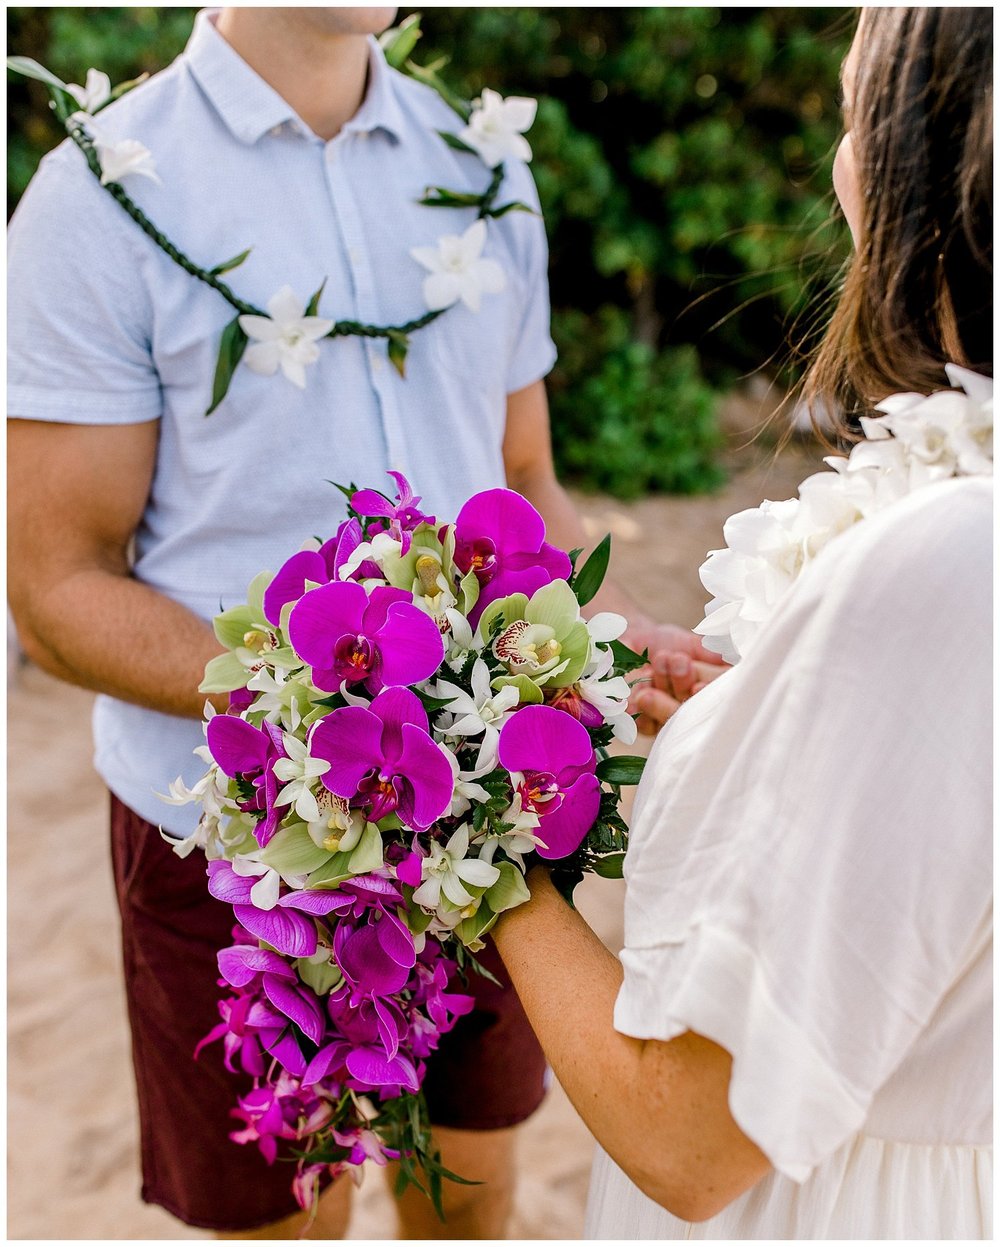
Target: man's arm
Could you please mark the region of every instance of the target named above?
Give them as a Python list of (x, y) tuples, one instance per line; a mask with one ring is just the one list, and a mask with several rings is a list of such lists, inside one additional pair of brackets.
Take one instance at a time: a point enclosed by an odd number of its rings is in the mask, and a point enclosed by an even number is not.
[(64, 424), (15, 419), (8, 422), (8, 593), (21, 643), (28, 658), (57, 678), (167, 713), (200, 718), (205, 699), (197, 690), (206, 663), (222, 650), (209, 626), (189, 610), (131, 577), (127, 550), (148, 498), (157, 449), (158, 421), (109, 426)]
[[(608, 580), (586, 611), (612, 611), (627, 617), (630, 626), (624, 640), (640, 652), (648, 647), (652, 666), (636, 689), (632, 710), (641, 712), (640, 729), (652, 733), (675, 712), (681, 702), (725, 669), (718, 657), (705, 649), (697, 635), (674, 624), (656, 624), (626, 592)], [(508, 396), (503, 456), (509, 486), (525, 496), (543, 516), (550, 542), (565, 549), (586, 548), (590, 543), (573, 503), (556, 478), (552, 452), (549, 415), (544, 382), (540, 380)]]
[(613, 1009), (622, 979), (621, 965), (580, 917), (557, 893), (544, 869), (537, 866), (528, 876), (532, 899), (502, 916), (492, 934), (532, 1026), (563, 1088), (600, 1145), (648, 1197), (685, 1221), (701, 1221), (715, 1215), (770, 1171), (769, 1161), (733, 1120), (727, 1101), (733, 1059), (723, 1047), (689, 1031), (667, 1042), (635, 1039), (614, 1030)]

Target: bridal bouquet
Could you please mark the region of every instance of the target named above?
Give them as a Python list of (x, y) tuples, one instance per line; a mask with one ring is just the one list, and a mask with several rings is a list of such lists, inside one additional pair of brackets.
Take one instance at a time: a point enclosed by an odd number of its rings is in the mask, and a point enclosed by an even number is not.
[(568, 892), (586, 870), (620, 876), (626, 828), (619, 814), (620, 785), (638, 782), (643, 759), (604, 755), (612, 739), (635, 740), (626, 675), (644, 661), (619, 641), (627, 622), (615, 614), (580, 615), (604, 579), (610, 544), (607, 538), (578, 571), (576, 558), (546, 543), (543, 519), (521, 495), (499, 488), (472, 497), (452, 524), (424, 514), (406, 479), (395, 472), (396, 497), (349, 488), (349, 514), (332, 539), (306, 547), (250, 584), (247, 602), (216, 617), (215, 634), (228, 651), (208, 664), (202, 692), (230, 694), (227, 714), (206, 709), (205, 775), (190, 789), (175, 781), (168, 800), (201, 802), (199, 830), (177, 850), (206, 852), (211, 895), (234, 908), (233, 944), (219, 952), (221, 1020), (199, 1047), (221, 1039), (226, 1067), (253, 1075), (253, 1089), (237, 1101), (235, 1142), (256, 1144), (270, 1162), (284, 1142), (296, 1164), (292, 1189), (303, 1208), (313, 1205), (324, 1174), (359, 1173), (365, 1161), (399, 1160), (401, 1186), (414, 1181), (440, 1205), (441, 1164), (431, 1152), (421, 1087), (427, 1058), (474, 1001), (460, 989), (499, 914), (527, 900), (527, 858), (544, 858)]

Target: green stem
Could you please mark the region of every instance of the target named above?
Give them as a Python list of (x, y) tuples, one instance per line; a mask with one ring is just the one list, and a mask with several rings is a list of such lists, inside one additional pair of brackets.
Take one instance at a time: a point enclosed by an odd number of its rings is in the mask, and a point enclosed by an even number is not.
[(487, 216), (497, 197), (504, 178), (504, 166), (501, 162), (492, 171), (492, 177), (489, 185), (483, 194), (479, 214), (480, 220)]

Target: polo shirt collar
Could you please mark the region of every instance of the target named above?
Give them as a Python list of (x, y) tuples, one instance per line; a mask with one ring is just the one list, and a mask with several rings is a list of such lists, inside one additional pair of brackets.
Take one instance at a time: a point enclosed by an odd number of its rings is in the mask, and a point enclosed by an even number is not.
[[(309, 132), (290, 104), (247, 64), (215, 28), (214, 19), (221, 10), (214, 8), (199, 11), (184, 56), (188, 67), (227, 127), (236, 138), (247, 144), (253, 144), (271, 130), (287, 122), (297, 121)], [(369, 73), (366, 94), (358, 111), (342, 131), (365, 132), (383, 128), (396, 142), (403, 136), (403, 117), (390, 70), (374, 37), (369, 40)]]

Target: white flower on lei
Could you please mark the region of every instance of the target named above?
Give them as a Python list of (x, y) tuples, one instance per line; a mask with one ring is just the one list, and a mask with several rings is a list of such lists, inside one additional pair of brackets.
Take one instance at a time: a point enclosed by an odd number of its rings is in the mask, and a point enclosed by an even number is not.
[(615, 738), (625, 745), (631, 745), (637, 737), (637, 726), (628, 709), (631, 689), (624, 676), (611, 676), (615, 654), (608, 648), (595, 648), (597, 654), (585, 670), (577, 685), (580, 697), (594, 707), (613, 728)]
[(87, 73), (86, 82), (84, 86), (73, 83), (66, 84), (66, 91), (77, 101), (83, 113), (92, 114), (103, 105), (108, 102), (111, 96), (111, 84), (109, 76), (105, 73), (94, 68), (90, 68)]
[(316, 823), (321, 816), (316, 797), (312, 790), (318, 778), (331, 768), (327, 760), (309, 757), (306, 744), (287, 733), (283, 733), (283, 746), (288, 756), (277, 760), (273, 767), (274, 775), (285, 783), (275, 800), (275, 805), (279, 807), (294, 805), (295, 812), (305, 823)]
[(288, 284), (272, 296), (267, 305), (268, 317), (247, 314), (239, 316), (239, 325), (248, 338), (255, 340), (246, 350), (242, 359), (251, 370), (262, 375), (273, 375), (280, 366), (285, 377), (299, 388), (305, 388), (305, 366), (315, 362), (319, 356), (317, 341), (328, 333), (334, 322), (325, 318), (306, 315), (305, 305)]
[(495, 766), (499, 739), (499, 730), (511, 716), (520, 699), (517, 688), (509, 685), (495, 692), (491, 687), (489, 668), (483, 659), (475, 659), (471, 675), (472, 696), (448, 680), (439, 680), (432, 695), (449, 703), (435, 721), (435, 727), (447, 737), (483, 737), (477, 768), (482, 774)]
[(500, 873), (496, 867), (475, 857), (466, 857), (469, 850), (469, 826), (465, 823), (454, 832), (445, 845), (438, 842), (431, 842), (429, 856), (423, 859), (421, 865), (423, 883), (413, 892), (413, 900), (418, 904), (432, 910), (440, 905), (442, 896), (460, 910), (474, 903), (475, 898), (466, 889), (465, 884), (475, 887), (489, 887), (499, 879)]
[(815, 474), (801, 484), (798, 498), (779, 502), (768, 501), (730, 517), (722, 531), (728, 548), (711, 552), (700, 572), (703, 586), (713, 595), (704, 620), (695, 628), (709, 648), (732, 663), (745, 656), (781, 598), (805, 568), (835, 536), (920, 487), (956, 476), (992, 475), (992, 380), (949, 364), (948, 377), (958, 388), (928, 395), (895, 394), (877, 406), (883, 416), (861, 420), (865, 439), (856, 444), (848, 457), (830, 457), (825, 460), (834, 471)]
[(95, 134), (94, 145), (101, 168), (101, 184), (120, 183), (126, 176), (139, 175), (147, 177), (159, 184), (161, 180), (156, 172), (155, 165), (151, 152), (140, 141), (133, 139), (125, 139), (110, 143)]
[(433, 311), (443, 310), (460, 300), (473, 312), (480, 311), (482, 293), (498, 293), (505, 288), (506, 280), (503, 270), (495, 260), (481, 257), (486, 240), (486, 222), (479, 218), (461, 235), (446, 235), (439, 238), (437, 245), (411, 248), (410, 255), (430, 273), (423, 281), (423, 295), (428, 308)]
[(477, 152), (488, 167), (493, 168), (509, 157), (529, 162), (532, 156), (531, 148), (524, 136), (534, 122), (537, 109), (537, 101), (528, 97), (510, 97), (506, 99), (493, 90), (485, 89), (480, 99), (474, 101), (469, 123), (459, 133), (458, 137)]

